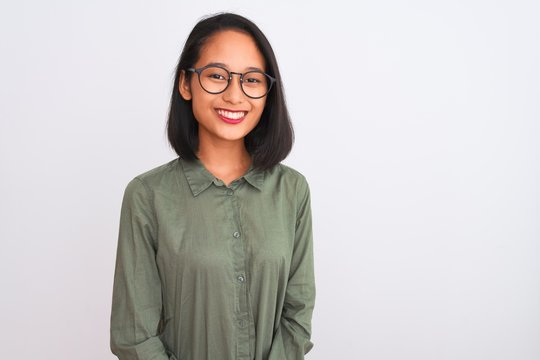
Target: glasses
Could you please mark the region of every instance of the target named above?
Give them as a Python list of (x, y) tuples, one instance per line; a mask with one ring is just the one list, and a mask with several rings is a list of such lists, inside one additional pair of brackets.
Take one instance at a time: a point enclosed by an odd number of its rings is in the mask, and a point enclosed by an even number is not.
[(208, 65), (200, 68), (190, 68), (186, 70), (193, 73), (197, 73), (199, 82), (202, 88), (207, 92), (211, 94), (218, 94), (224, 92), (230, 84), (233, 74), (239, 75), (241, 88), (244, 94), (249, 97), (255, 99), (261, 98), (267, 95), (276, 81), (276, 79), (269, 75), (259, 70), (248, 71), (244, 73), (232, 72), (220, 66), (214, 65)]

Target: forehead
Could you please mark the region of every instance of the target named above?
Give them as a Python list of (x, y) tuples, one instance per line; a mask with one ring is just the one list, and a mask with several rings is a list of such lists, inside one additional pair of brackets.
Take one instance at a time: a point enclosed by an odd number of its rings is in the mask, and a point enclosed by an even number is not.
[(248, 68), (253, 67), (265, 69), (265, 61), (254, 40), (250, 35), (239, 31), (231, 30), (224, 30), (212, 35), (206, 42), (202, 48), (200, 54), (199, 59), (196, 64), (196, 67), (204, 66), (211, 63), (224, 63), (231, 71), (242, 71)]

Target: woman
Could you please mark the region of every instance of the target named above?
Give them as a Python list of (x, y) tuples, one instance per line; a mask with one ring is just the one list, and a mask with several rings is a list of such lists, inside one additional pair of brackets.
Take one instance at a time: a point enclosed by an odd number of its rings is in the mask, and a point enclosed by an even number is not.
[(311, 348), (311, 320), (315, 296), (311, 215), (309, 186), (302, 174), (280, 163), (289, 153), (293, 143), (293, 132), (285, 104), (282, 85), (274, 53), (267, 39), (254, 23), (239, 15), (224, 13), (203, 19), (193, 29), (187, 40), (177, 67), (167, 128), (169, 141), (180, 157), (134, 178), (127, 186), (122, 203), (111, 317), (111, 350), (120, 359), (226, 360), (231, 359), (281, 360), (302, 359)]

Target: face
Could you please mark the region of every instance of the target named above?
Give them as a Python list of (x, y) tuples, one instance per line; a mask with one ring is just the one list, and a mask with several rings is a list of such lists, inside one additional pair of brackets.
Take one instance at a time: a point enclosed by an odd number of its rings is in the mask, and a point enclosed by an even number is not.
[[(254, 99), (247, 97), (243, 92), (240, 85), (239, 75), (233, 75), (230, 83), (226, 90), (219, 94), (211, 94), (205, 91), (199, 83), (197, 74), (193, 73), (189, 81), (187, 81), (183, 70), (180, 77), (179, 91), (184, 100), (191, 100), (193, 113), (199, 124), (199, 137), (202, 143), (206, 141), (218, 142), (222, 141), (243, 143), (243, 139), (258, 123), (264, 109), (266, 98)], [(214, 63), (222, 64), (226, 69), (233, 72), (244, 73), (255, 68), (265, 72), (264, 58), (250, 35), (232, 30), (226, 30), (215, 34), (209, 38), (201, 50), (200, 57), (192, 68), (199, 68)]]

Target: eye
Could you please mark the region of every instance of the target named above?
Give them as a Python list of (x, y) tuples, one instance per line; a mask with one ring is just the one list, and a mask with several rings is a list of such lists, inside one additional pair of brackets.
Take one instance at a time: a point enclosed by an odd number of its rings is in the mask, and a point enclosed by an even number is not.
[(229, 75), (227, 71), (226, 70), (219, 67), (209, 67), (204, 69), (201, 73), (201, 78), (205, 78), (205, 81), (210, 81), (220, 83), (224, 83), (228, 81), (228, 77)]
[(244, 75), (243, 82), (245, 86), (253, 88), (258, 87), (256, 88), (267, 86), (267, 80), (265, 74), (261, 72), (257, 71), (252, 71), (254, 72), (249, 72)]
[(217, 80), (226, 80), (226, 79), (222, 74), (216, 73), (212, 73), (208, 75), (209, 78)]
[(258, 83), (262, 82), (260, 80), (256, 78), (250, 77), (251, 78), (247, 78), (245, 81), (249, 83)]

